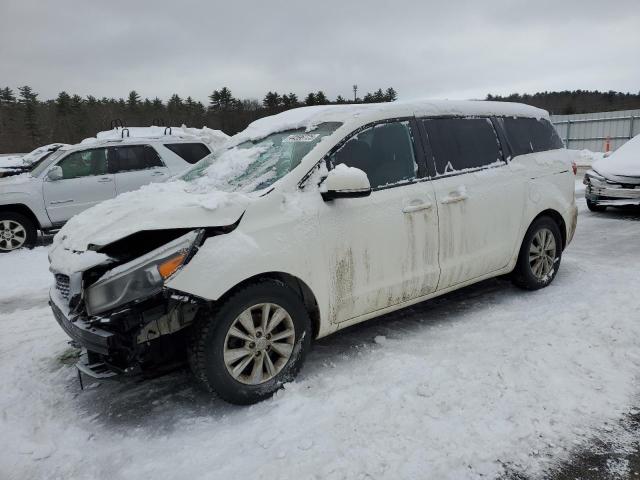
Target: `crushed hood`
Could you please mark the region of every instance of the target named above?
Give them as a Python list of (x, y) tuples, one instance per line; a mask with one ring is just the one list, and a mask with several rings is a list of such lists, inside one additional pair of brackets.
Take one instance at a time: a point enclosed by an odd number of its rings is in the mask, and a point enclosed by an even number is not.
[(91, 208), (72, 218), (55, 236), (52, 250), (58, 248), (78, 252), (90, 250), (98, 251), (102, 247), (139, 232), (149, 232), (174, 229), (227, 226), (237, 222), (255, 196), (250, 194), (230, 193), (218, 191), (200, 192), (190, 192), (187, 183), (180, 181), (151, 184), (133, 192), (125, 193)]

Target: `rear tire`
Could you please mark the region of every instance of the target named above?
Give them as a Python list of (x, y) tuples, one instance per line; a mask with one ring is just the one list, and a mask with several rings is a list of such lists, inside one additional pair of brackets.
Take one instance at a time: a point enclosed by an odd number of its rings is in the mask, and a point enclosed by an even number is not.
[(311, 321), (301, 298), (285, 284), (276, 280), (267, 279), (244, 287), (231, 296), (213, 311), (203, 312), (194, 326), (188, 348), (189, 363), (196, 378), (204, 388), (230, 403), (244, 405), (256, 403), (271, 396), (285, 383), (294, 379), (301, 368), (311, 344)]
[(535, 290), (548, 286), (554, 279), (560, 266), (562, 251), (562, 239), (559, 227), (551, 217), (544, 216), (535, 220), (526, 232), (519, 254), (516, 266), (511, 276), (514, 284), (522, 289)]
[(0, 212), (0, 253), (6, 253), (24, 248), (32, 248), (36, 245), (37, 239), (37, 230), (33, 222), (25, 216), (18, 213), (8, 212)]
[(607, 207), (603, 205), (599, 205), (590, 200), (586, 200), (587, 206), (590, 211), (595, 212), (602, 212), (606, 211)]

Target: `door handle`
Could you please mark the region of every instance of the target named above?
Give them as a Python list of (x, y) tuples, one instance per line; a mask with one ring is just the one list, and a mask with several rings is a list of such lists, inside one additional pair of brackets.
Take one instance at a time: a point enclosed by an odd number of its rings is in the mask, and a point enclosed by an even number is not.
[(68, 200), (52, 201), (48, 204), (53, 205), (54, 205), (70, 203), (74, 201), (73, 199), (66, 199)]
[(114, 181), (109, 177), (103, 177), (98, 180), (99, 183), (106, 183)]
[(465, 201), (468, 199), (468, 195), (465, 193), (455, 192), (451, 192), (451, 193), (442, 199), (441, 202), (443, 204), (451, 204)]
[(153, 176), (164, 176), (165, 174), (165, 173), (161, 171), (157, 171), (152, 173)]
[(433, 204), (429, 202), (425, 202), (423, 203), (410, 203), (410, 204), (403, 207), (402, 212), (405, 213), (411, 213), (416, 212), (422, 210), (428, 210), (432, 208)]

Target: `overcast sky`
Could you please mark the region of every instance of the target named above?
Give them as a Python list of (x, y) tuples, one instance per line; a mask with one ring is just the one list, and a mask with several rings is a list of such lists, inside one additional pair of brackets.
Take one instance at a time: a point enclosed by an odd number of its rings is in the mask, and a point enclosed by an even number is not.
[(402, 98), (482, 98), (488, 93), (534, 92), (548, 90), (591, 89), (639, 92), (640, 88), (640, 4), (639, 0), (593, 1), (532, 0), (430, 1), (336, 1), (330, 0), (298, 1), (184, 1), (0, 0), (0, 86), (31, 85), (42, 99), (54, 98), (59, 91), (102, 97), (124, 97), (134, 88), (144, 97), (167, 99), (173, 93), (206, 101), (211, 91), (227, 85), (238, 98), (262, 98), (268, 90), (297, 93), (301, 97), (310, 91), (324, 90), (329, 97), (352, 95), (351, 86), (356, 83), (362, 92), (393, 86)]

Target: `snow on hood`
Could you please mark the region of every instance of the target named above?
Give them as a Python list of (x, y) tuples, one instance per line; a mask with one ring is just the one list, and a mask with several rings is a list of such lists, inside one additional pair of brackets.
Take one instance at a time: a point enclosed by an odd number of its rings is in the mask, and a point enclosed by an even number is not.
[(608, 157), (594, 162), (592, 167), (595, 171), (604, 176), (640, 177), (640, 135), (637, 135), (619, 148)]
[(115, 198), (101, 203), (71, 218), (54, 238), (54, 245), (61, 245), (66, 249), (85, 252), (89, 244), (104, 246), (139, 231), (178, 228), (190, 228), (231, 225), (239, 219), (252, 197), (242, 193), (215, 191), (197, 192), (191, 184), (178, 179), (170, 182), (150, 184), (132, 192), (124, 193)]
[(51, 151), (64, 147), (69, 147), (70, 145), (62, 143), (54, 143), (39, 147), (26, 154), (13, 155), (0, 157), (0, 168), (5, 167), (22, 167), (33, 163), (38, 160)]
[[(230, 137), (220, 130), (214, 130), (207, 127), (200, 128), (190, 128), (183, 125), (180, 127), (162, 127), (158, 126), (142, 127), (124, 127), (129, 131), (124, 133), (124, 140), (145, 138), (150, 139), (157, 139), (161, 138), (165, 139), (192, 140), (201, 141), (208, 144), (212, 150), (216, 150), (224, 145)], [(79, 144), (89, 144), (112, 140), (123, 140), (123, 128), (119, 127), (111, 130), (98, 132), (95, 137), (86, 138)]]

